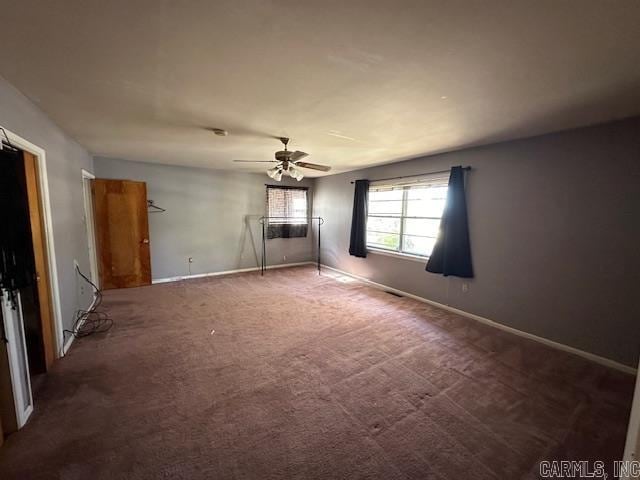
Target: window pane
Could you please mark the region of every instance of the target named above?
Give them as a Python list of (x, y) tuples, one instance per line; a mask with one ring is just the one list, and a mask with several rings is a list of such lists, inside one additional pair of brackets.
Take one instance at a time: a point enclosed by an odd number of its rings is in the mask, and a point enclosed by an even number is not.
[(394, 190), (385, 190), (381, 191), (369, 190), (369, 201), (381, 201), (398, 200), (402, 200), (403, 193), (402, 189), (398, 189)]
[(402, 201), (401, 200), (397, 201), (369, 201), (369, 214), (396, 215), (401, 215), (402, 211)]
[(418, 255), (429, 256), (433, 249), (435, 242), (435, 238), (430, 238), (413, 236), (409, 235), (403, 235), (403, 247), (402, 252), (409, 253)]
[[(294, 196), (292, 199), (292, 216), (297, 217), (307, 217), (307, 203), (306, 194), (298, 198)], [(300, 222), (302, 223), (306, 223), (306, 218), (304, 219), (300, 219), (296, 220), (296, 223)]]
[[(371, 247), (399, 251), (410, 254), (425, 256), (430, 256), (439, 231), (440, 221), (445, 205), (448, 186), (444, 183), (425, 186), (416, 186), (380, 191), (373, 190), (369, 192), (369, 214), (367, 228), (367, 245)], [(403, 207), (403, 198), (407, 200)]]
[(443, 185), (439, 186), (415, 187), (409, 188), (407, 196), (409, 200), (421, 199), (426, 198), (442, 198), (446, 197), (447, 185)]
[(407, 218), (405, 220), (404, 233), (419, 236), (434, 237), (433, 238), (437, 237), (440, 221), (439, 219), (415, 219)]
[(381, 233), (367, 232), (367, 245), (375, 248), (379, 248), (395, 250), (399, 249), (399, 234), (387, 234)]
[(400, 215), (402, 211), (402, 206), (403, 190), (387, 190), (383, 191), (369, 191), (369, 214), (387, 214)]
[(409, 190), (407, 196), (407, 216), (436, 217), (440, 217), (444, 209), (446, 198), (447, 186), (440, 187), (417, 187)]
[(400, 218), (377, 217), (373, 217), (369, 216), (367, 223), (367, 231), (385, 232), (392, 233), (400, 233)]
[(283, 218), (274, 218), (269, 221), (270, 224), (307, 224), (306, 218), (308, 214), (307, 190), (298, 188), (287, 188), (267, 187), (267, 215), (270, 217), (285, 217)]

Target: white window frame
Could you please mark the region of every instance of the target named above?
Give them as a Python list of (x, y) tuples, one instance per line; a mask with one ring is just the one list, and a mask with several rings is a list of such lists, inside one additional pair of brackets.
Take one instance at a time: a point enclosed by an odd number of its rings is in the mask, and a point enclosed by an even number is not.
[[(388, 215), (372, 215), (367, 212), (367, 221), (369, 217), (388, 218), (400, 218), (399, 241), (399, 246), (398, 250), (387, 249), (369, 245), (368, 240), (366, 247), (368, 253), (406, 259), (423, 263), (429, 259), (430, 255), (422, 255), (403, 251), (405, 219), (439, 220), (443, 217), (426, 217), (406, 216), (407, 211), (408, 193), (412, 187), (418, 187), (421, 182), (393, 185), (388, 186), (398, 189), (402, 188), (402, 209), (399, 217), (391, 217)], [(380, 186), (381, 185), (369, 185), (370, 192)], [(443, 181), (441, 185), (447, 185), (447, 181)], [(370, 232), (367, 227), (366, 232)], [(388, 233), (386, 232), (378, 232), (381, 233)]]
[(399, 252), (398, 251), (381, 249), (376, 248), (367, 246), (367, 252), (372, 254), (391, 257), (401, 258), (406, 260), (418, 262), (423, 263), (428, 260), (429, 256), (423, 256), (414, 254)]

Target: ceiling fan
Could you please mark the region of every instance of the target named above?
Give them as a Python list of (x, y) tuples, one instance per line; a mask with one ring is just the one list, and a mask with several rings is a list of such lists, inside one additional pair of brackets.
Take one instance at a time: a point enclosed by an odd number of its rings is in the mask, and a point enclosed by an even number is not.
[(304, 162), (299, 161), (310, 154), (300, 151), (290, 151), (286, 149), (290, 138), (282, 137), (278, 138), (284, 145), (284, 150), (275, 152), (275, 160), (259, 160), (254, 161), (248, 160), (234, 160), (234, 162), (257, 163), (267, 163), (278, 162), (275, 166), (267, 171), (268, 176), (279, 182), (284, 173), (299, 181), (305, 176), (299, 168), (306, 168), (325, 172), (329, 171), (331, 167), (322, 165)]

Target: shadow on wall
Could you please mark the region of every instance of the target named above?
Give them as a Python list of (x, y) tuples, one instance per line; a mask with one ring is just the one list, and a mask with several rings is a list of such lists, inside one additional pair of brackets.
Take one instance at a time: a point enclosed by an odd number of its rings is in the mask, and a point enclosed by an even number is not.
[(338, 265), (339, 258), (334, 249), (330, 248), (321, 248), (321, 263), (328, 266), (333, 265)]
[(256, 247), (254, 235), (254, 229), (252, 229), (252, 220), (255, 225), (259, 225), (258, 220), (263, 215), (246, 215), (243, 222), (243, 226), (240, 237), (236, 259), (236, 268), (241, 268), (244, 250), (246, 242), (249, 241), (249, 245), (252, 253), (252, 259), (255, 259), (255, 265), (256, 267), (260, 266), (260, 256)]

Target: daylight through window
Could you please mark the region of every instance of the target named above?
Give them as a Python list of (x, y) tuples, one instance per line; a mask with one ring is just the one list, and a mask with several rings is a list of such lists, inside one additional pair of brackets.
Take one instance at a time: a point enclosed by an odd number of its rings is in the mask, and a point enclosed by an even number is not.
[(306, 237), (308, 232), (308, 189), (304, 187), (283, 187), (267, 186), (267, 215), (269, 218), (268, 222), (267, 235), (267, 239), (278, 238)]
[(426, 257), (430, 255), (434, 246), (446, 200), (447, 188), (447, 178), (439, 178), (427, 182), (415, 183), (408, 185), (371, 185), (369, 192), (367, 227), (367, 247), (374, 249), (379, 249)]

